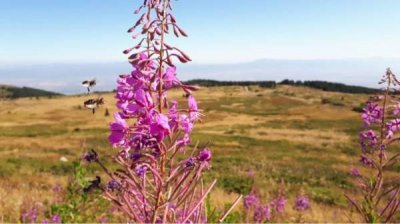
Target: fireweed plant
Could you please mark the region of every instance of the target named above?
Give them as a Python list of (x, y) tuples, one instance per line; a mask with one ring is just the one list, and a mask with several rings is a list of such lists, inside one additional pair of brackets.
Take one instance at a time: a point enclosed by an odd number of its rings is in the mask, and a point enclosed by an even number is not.
[(361, 157), (360, 161), (368, 172), (363, 173), (359, 170), (355, 168), (351, 168), (351, 174), (356, 180), (363, 197), (359, 201), (346, 195), (350, 203), (366, 222), (393, 222), (395, 217), (399, 210), (400, 204), (400, 184), (399, 179), (389, 177), (387, 171), (393, 170), (394, 167), (399, 165), (400, 153), (396, 153), (393, 147), (400, 139), (400, 106), (399, 91), (398, 87), (400, 83), (390, 69), (387, 69), (386, 73), (381, 79), (380, 84), (384, 84), (383, 92), (370, 98), (363, 110), (362, 117), (364, 128), (360, 133)]
[[(197, 146), (190, 150), (186, 148), (191, 142), (190, 135), (196, 122), (200, 119), (201, 113), (196, 100), (192, 93), (197, 87), (183, 84), (176, 76), (178, 70), (173, 62), (177, 60), (183, 63), (191, 61), (190, 57), (181, 50), (165, 42), (166, 35), (173, 33), (176, 37), (188, 35), (179, 27), (175, 18), (172, 13), (172, 2), (168, 0), (144, 0), (142, 5), (134, 12), (141, 15), (137, 22), (127, 32), (134, 33), (132, 37), (139, 40), (135, 46), (124, 51), (125, 54), (129, 54), (129, 61), (133, 67), (133, 71), (129, 74), (121, 75), (117, 81), (118, 85), (116, 92), (118, 112), (114, 114), (114, 121), (110, 125), (110, 132), (109, 140), (113, 147), (120, 149), (115, 158), (120, 167), (114, 171), (109, 170), (100, 160), (97, 153), (93, 150), (84, 154), (84, 160), (97, 163), (102, 167), (110, 179), (103, 187), (100, 177), (96, 177), (86, 189), (86, 193), (95, 188), (102, 189), (104, 196), (116, 205), (132, 222), (149, 223), (161, 222), (165, 223), (188, 222), (207, 222), (207, 216), (205, 206), (205, 199), (216, 183), (215, 179), (208, 187), (203, 184), (202, 173), (209, 168), (212, 156), (210, 149), (206, 147), (199, 150)], [(173, 88), (180, 88), (187, 94), (188, 106), (180, 109), (177, 100), (168, 100), (168, 91)], [(221, 222), (232, 209), (232, 207), (220, 218)], [(239, 197), (233, 205), (239, 203)]]
[[(244, 218), (245, 222), (250, 223), (280, 222), (285, 219), (285, 212), (287, 205), (287, 198), (285, 194), (285, 185), (283, 181), (279, 186), (278, 194), (273, 198), (264, 202), (257, 192), (257, 189), (254, 184), (249, 194), (243, 197)], [(308, 197), (301, 191), (295, 200), (293, 206), (293, 210), (297, 211), (298, 215), (296, 222), (302, 222), (302, 217), (304, 212), (310, 209), (310, 203)], [(254, 178), (254, 174), (252, 171), (250, 174), (250, 178)]]

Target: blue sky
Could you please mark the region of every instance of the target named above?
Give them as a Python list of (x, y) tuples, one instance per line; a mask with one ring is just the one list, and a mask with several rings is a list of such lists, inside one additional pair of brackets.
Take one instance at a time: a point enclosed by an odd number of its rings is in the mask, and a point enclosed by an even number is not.
[[(175, 14), (182, 27), (188, 32), (189, 38), (173, 41), (193, 57), (195, 63), (232, 63), (252, 61), (263, 58), (276, 59), (329, 59), (385, 57), (400, 57), (400, 1), (396, 0), (180, 0), (175, 2)], [(135, 0), (0, 0), (0, 65), (16, 64), (75, 63), (125, 61), (125, 56), (120, 52), (135, 43), (126, 32), (137, 17), (132, 12), (139, 2)]]

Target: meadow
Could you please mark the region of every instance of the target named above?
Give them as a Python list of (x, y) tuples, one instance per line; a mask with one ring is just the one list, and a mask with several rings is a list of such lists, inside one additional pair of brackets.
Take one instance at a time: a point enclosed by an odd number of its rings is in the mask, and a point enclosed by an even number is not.
[[(195, 93), (204, 116), (193, 132), (191, 145), (209, 146), (213, 153), (212, 169), (205, 174), (206, 181), (218, 178), (217, 188), (213, 190), (209, 199), (216, 208), (223, 208), (233, 201), (239, 194), (248, 194), (253, 188), (264, 198), (272, 198), (280, 186), (284, 186), (289, 201), (285, 217), (281, 217), (280, 221), (295, 221), (296, 212), (290, 207), (297, 193), (303, 191), (311, 198), (311, 209), (302, 216), (302, 220), (309, 222), (346, 222), (350, 213), (344, 193), (358, 194), (348, 170), (353, 166), (363, 170), (358, 162), (359, 156), (358, 133), (362, 127), (359, 110), (361, 104), (368, 99), (368, 95), (327, 92), (304, 87), (279, 85), (275, 88), (262, 88), (257, 86), (239, 87), (205, 87)], [(93, 114), (82, 106), (83, 101), (90, 97), (86, 95), (28, 98), (0, 101), (0, 222), (17, 222), (24, 207), (29, 202), (41, 202), (45, 204), (52, 200), (52, 187), (57, 184), (65, 186), (73, 170), (73, 163), (80, 160), (84, 151), (94, 147), (101, 155), (101, 159), (109, 163), (116, 151), (109, 144), (107, 140), (109, 123), (115, 110), (115, 100), (112, 93), (95, 93), (105, 98), (105, 104)], [(181, 91), (170, 92), (171, 97), (182, 101), (186, 100)], [(88, 167), (88, 176), (93, 177), (102, 173), (96, 168)], [(235, 209), (236, 214), (240, 217), (242, 204)], [(109, 110), (110, 116), (105, 115), (105, 108)]]

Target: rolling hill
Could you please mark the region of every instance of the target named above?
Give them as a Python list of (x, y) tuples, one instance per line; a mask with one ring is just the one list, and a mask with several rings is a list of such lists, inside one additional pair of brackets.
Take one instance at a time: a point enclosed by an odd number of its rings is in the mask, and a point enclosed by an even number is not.
[(63, 95), (58, 93), (39, 89), (27, 87), (19, 87), (7, 85), (1, 85), (0, 83), (0, 99), (3, 98), (10, 98), (12, 99), (26, 97), (41, 97), (45, 96), (46, 97), (58, 96)]

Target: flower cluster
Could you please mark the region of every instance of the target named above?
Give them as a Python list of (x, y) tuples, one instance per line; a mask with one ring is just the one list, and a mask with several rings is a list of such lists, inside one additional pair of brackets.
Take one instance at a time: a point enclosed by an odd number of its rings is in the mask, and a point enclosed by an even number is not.
[(35, 205), (34, 207), (32, 207), (21, 215), (21, 221), (24, 222), (36, 223), (37, 221), (38, 213), (38, 209)]
[[(35, 204), (31, 206), (31, 207), (21, 214), (20, 221), (23, 223), (37, 223), (42, 219), (38, 218), (42, 216), (45, 217), (46, 217), (46, 213), (47, 212), (43, 211), (43, 207), (38, 204)], [(51, 215), (49, 219), (44, 218), (41, 222), (42, 223), (46, 224), (47, 223), (62, 223), (62, 221), (60, 215), (56, 214), (52, 215)]]
[[(111, 133), (109, 137), (110, 143), (115, 147), (119, 147), (124, 149), (129, 149), (130, 153), (139, 153), (145, 149), (149, 151), (155, 156), (160, 155), (161, 151), (160, 144), (164, 142), (165, 138), (179, 134), (180, 136), (176, 141), (178, 149), (187, 146), (190, 142), (190, 137), (194, 124), (199, 118), (199, 113), (197, 103), (193, 95), (189, 95), (188, 100), (188, 109), (178, 110), (178, 101), (173, 101), (169, 104), (166, 99), (167, 94), (166, 92), (167, 88), (163, 87), (161, 93), (158, 92), (160, 83), (169, 83), (169, 80), (175, 80), (167, 87), (178, 86), (187, 91), (191, 88), (180, 83), (176, 77), (176, 71), (175, 67), (168, 67), (161, 78), (157, 74), (157, 70), (152, 62), (144, 52), (139, 55), (140, 60), (136, 60), (132, 62), (134, 70), (130, 75), (121, 75), (118, 80), (118, 84), (116, 96), (118, 100), (117, 106), (121, 111), (114, 115), (115, 121), (110, 124)], [(135, 125), (128, 125), (128, 120), (135, 120)], [(163, 107), (167, 107), (166, 113), (162, 113)], [(159, 99), (155, 101), (154, 97)], [(166, 76), (168, 80), (164, 79)]]
[[(204, 200), (217, 181), (204, 190), (202, 182), (202, 172), (209, 168), (212, 155), (210, 149), (205, 147), (199, 151), (196, 146), (188, 158), (184, 159), (186, 148), (192, 141), (190, 135), (193, 130), (195, 122), (199, 120), (201, 116), (197, 101), (192, 93), (199, 88), (183, 84), (177, 77), (177, 69), (174, 63), (175, 59), (183, 63), (191, 61), (190, 57), (181, 50), (166, 43), (165, 38), (171, 31), (176, 36), (187, 36), (184, 30), (179, 27), (176, 19), (171, 12), (172, 8), (172, 0), (144, 0), (142, 5), (136, 10), (134, 14), (142, 13), (138, 20), (128, 31), (134, 39), (142, 37), (136, 45), (123, 51), (129, 55), (129, 61), (133, 69), (129, 74), (120, 75), (117, 81), (116, 95), (118, 112), (114, 114), (114, 120), (110, 125), (109, 143), (118, 150), (115, 160), (122, 168), (111, 171), (106, 168), (94, 151), (84, 154), (84, 161), (98, 163), (104, 170), (110, 179), (104, 188), (100, 183), (102, 178), (98, 177), (87, 187), (89, 193), (92, 188), (97, 188), (103, 190), (105, 196), (129, 217), (130, 221), (143, 223), (156, 222), (206, 222), (207, 218), (204, 212)], [(182, 106), (175, 100), (168, 100), (168, 91), (173, 88), (181, 89), (188, 95), (186, 106)]]
[(296, 198), (296, 199), (295, 203), (294, 208), (299, 211), (304, 211), (309, 209), (309, 200), (307, 196), (302, 194), (300, 195)]
[(286, 197), (281, 193), (274, 199), (266, 203), (262, 203), (260, 197), (254, 193), (251, 193), (243, 198), (243, 205), (246, 211), (246, 214), (252, 215), (248, 221), (250, 222), (261, 223), (273, 220), (274, 216), (278, 216), (284, 214), (287, 201)]
[(368, 126), (375, 123), (379, 123), (381, 121), (383, 114), (383, 108), (377, 104), (372, 102), (368, 102), (365, 108), (363, 109), (362, 118), (364, 122), (364, 124)]
[(252, 212), (253, 213), (253, 217), (252, 218), (254, 222), (260, 223), (271, 220), (271, 208), (270, 204), (262, 204), (259, 197), (257, 195), (253, 194), (249, 194), (243, 198), (243, 201), (244, 207), (248, 212)]
[(398, 117), (400, 113), (400, 104), (397, 98), (398, 89), (393, 88), (400, 84), (400, 83), (390, 69), (387, 70), (380, 83), (386, 83), (382, 93), (370, 98), (365, 107), (361, 116), (365, 129), (359, 133), (361, 152), (360, 162), (366, 169), (370, 169), (373, 175), (364, 175), (356, 168), (351, 168), (350, 175), (354, 177), (363, 194), (365, 201), (359, 202), (346, 195), (351, 204), (366, 222), (389, 222), (393, 220), (394, 216), (400, 207), (400, 187), (398, 184), (385, 181), (384, 174), (388, 169), (397, 163), (400, 153), (388, 152), (388, 147), (400, 140), (400, 117)]
[(369, 149), (374, 149), (374, 148), (378, 142), (378, 138), (376, 134), (373, 130), (370, 129), (365, 131), (360, 132), (359, 139), (360, 137), (360, 144), (362, 148), (363, 152), (365, 152)]
[(50, 221), (46, 220), (42, 221), (43, 224), (48, 223), (62, 223), (61, 218), (59, 215), (53, 215), (50, 219)]

